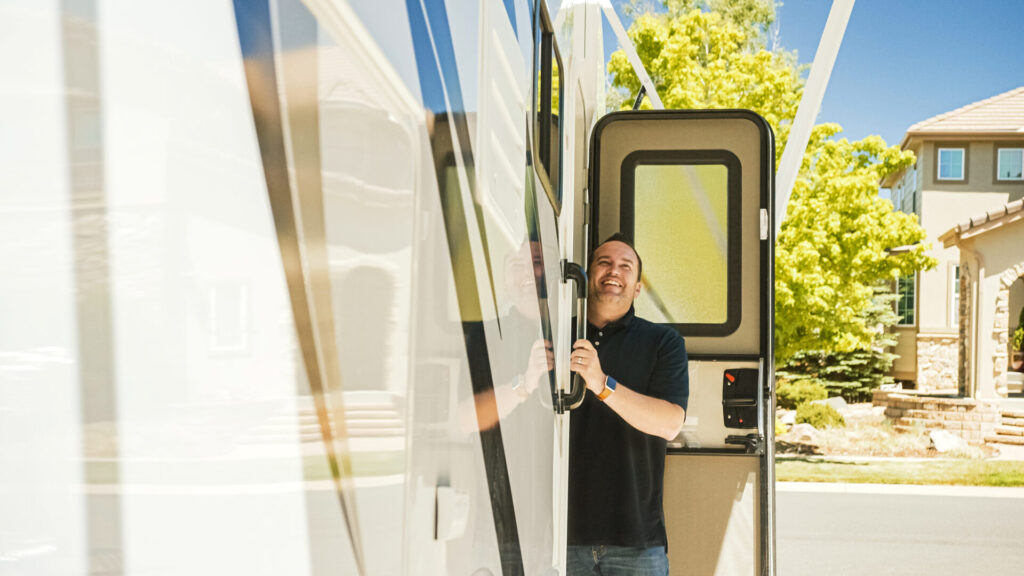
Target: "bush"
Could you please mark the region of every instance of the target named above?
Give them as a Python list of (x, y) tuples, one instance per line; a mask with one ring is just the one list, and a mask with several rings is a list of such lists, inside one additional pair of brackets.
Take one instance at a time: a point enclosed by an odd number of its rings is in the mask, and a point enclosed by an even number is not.
[(779, 436), (787, 433), (788, 429), (786, 425), (782, 423), (780, 419), (776, 418), (774, 424), (774, 428), (775, 436)]
[(807, 379), (791, 380), (779, 379), (776, 390), (777, 403), (778, 407), (786, 409), (795, 409), (802, 404), (815, 400), (820, 400), (828, 397), (825, 387), (815, 381)]
[(841, 414), (831, 406), (824, 404), (806, 403), (801, 405), (797, 408), (796, 417), (796, 422), (810, 424), (818, 429), (822, 429), (836, 427), (845, 427), (845, 421)]
[(1024, 350), (1024, 308), (1023, 306), (1019, 314), (1018, 325), (1012, 335), (1012, 342), (1013, 350), (1019, 351)]

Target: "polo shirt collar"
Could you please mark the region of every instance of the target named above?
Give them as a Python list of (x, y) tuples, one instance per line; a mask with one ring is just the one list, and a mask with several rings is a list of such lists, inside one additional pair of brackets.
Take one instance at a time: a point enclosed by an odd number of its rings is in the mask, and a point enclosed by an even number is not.
[[(628, 311), (620, 318), (610, 322), (600, 329), (601, 332), (609, 333), (613, 333), (626, 328), (631, 323), (635, 316), (635, 310), (633, 305), (631, 305)], [(597, 330), (596, 327), (588, 322), (589, 326), (589, 330)]]

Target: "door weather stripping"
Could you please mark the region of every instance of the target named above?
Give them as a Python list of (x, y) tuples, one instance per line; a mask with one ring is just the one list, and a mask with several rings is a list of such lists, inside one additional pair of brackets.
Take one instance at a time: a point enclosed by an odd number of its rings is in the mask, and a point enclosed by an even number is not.
[(775, 223), (777, 235), (784, 220), (789, 197), (795, 182), (823, 96), (827, 86), (854, 4), (855, 0), (833, 0), (831, 8), (793, 124), (792, 130), (781, 159), (776, 176), (776, 190)]
[(664, 107), (655, 87), (637, 53), (635, 48), (612, 5), (609, 0), (600, 0), (601, 7), (612, 28), (619, 43), (633, 67), (654, 108), (663, 111)]

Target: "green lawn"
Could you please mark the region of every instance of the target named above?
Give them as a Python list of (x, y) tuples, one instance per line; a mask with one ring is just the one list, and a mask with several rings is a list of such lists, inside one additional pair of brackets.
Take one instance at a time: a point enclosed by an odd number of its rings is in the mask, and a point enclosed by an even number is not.
[(806, 458), (786, 458), (776, 460), (776, 476), (778, 481), (795, 482), (818, 482), (981, 486), (1017, 487), (1024, 486), (1024, 461), (994, 461), (959, 459), (943, 459), (903, 461), (841, 461)]

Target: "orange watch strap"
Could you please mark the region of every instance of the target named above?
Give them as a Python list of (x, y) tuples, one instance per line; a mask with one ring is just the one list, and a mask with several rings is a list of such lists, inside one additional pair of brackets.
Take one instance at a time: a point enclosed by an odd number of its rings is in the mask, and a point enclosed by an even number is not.
[[(616, 381), (609, 376), (606, 376), (605, 385), (603, 389), (597, 396), (599, 400), (604, 401), (614, 392), (615, 388)], [(608, 385), (610, 381), (611, 385)]]

